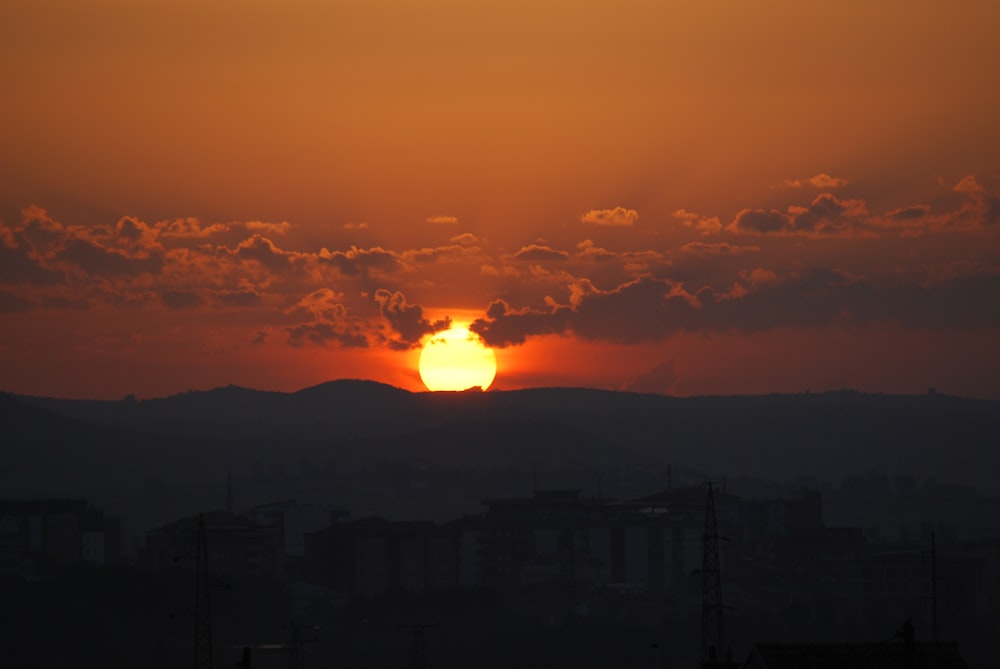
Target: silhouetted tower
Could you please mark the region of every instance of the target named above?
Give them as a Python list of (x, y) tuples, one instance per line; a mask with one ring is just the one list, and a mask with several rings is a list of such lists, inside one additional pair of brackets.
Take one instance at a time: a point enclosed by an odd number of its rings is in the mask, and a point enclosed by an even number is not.
[(205, 526), (203, 514), (199, 514), (196, 553), (194, 650), (194, 669), (212, 669), (213, 661), (210, 604), (210, 584), (208, 574), (208, 555)]
[(227, 471), (227, 487), (226, 508), (227, 512), (231, 514), (234, 513), (233, 491), (232, 482), (231, 471)]
[(703, 666), (721, 662), (724, 645), (723, 610), (720, 561), (719, 556), (719, 540), (712, 484), (708, 483), (708, 488), (703, 538), (702, 587), (702, 624), (701, 628), (702, 646), (701, 654)]

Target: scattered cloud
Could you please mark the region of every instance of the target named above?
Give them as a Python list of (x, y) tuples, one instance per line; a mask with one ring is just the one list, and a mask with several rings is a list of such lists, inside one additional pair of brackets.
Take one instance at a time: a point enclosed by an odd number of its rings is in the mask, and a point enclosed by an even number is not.
[[(1000, 199), (981, 184), (972, 174), (959, 180), (951, 190), (960, 198), (945, 199), (936, 207), (926, 203), (917, 203), (890, 209), (880, 213), (869, 212), (866, 202), (860, 199), (842, 199), (830, 193), (823, 193), (816, 196), (808, 206), (790, 205), (783, 209), (742, 209), (725, 229), (732, 233), (783, 236), (876, 238), (894, 235), (911, 237), (934, 233), (982, 231), (1000, 224)], [(695, 215), (679, 209), (675, 215), (687, 222), (694, 219)], [(819, 175), (813, 178), (819, 185), (827, 175)]]
[(286, 328), (288, 335), (288, 343), (294, 347), (301, 347), (310, 344), (321, 346), (325, 346), (331, 343), (336, 343), (345, 348), (367, 348), (369, 344), (368, 339), (361, 332), (354, 330), (351, 326), (328, 322), (306, 323)]
[(967, 175), (957, 182), (952, 191), (974, 196), (981, 196), (986, 194), (986, 190), (978, 182), (974, 175)]
[(682, 221), (685, 226), (693, 228), (697, 231), (706, 236), (720, 232), (723, 227), (718, 217), (704, 217), (692, 212), (686, 210), (682, 208), (673, 212), (673, 217)]
[(925, 219), (931, 214), (931, 206), (926, 204), (917, 204), (909, 206), (890, 210), (884, 213), (884, 217), (891, 220), (898, 221), (908, 224)]
[(459, 245), (465, 247), (470, 247), (482, 245), (484, 242), (475, 235), (467, 232), (452, 237), (449, 239), (450, 243)]
[(399, 256), (380, 247), (373, 247), (365, 250), (352, 246), (346, 251), (331, 251), (322, 248), (317, 259), (320, 263), (334, 267), (344, 276), (368, 275), (371, 271), (390, 272), (401, 267), (401, 262)]
[(457, 225), (459, 221), (457, 217), (453, 216), (439, 215), (431, 216), (425, 219), (425, 222), (436, 225)]
[(819, 189), (830, 189), (844, 186), (849, 183), (847, 179), (837, 177), (833, 177), (825, 173), (821, 173), (807, 179), (791, 179), (784, 182), (785, 185), (792, 188), (801, 188), (806, 186), (810, 186)]
[(815, 268), (779, 275), (772, 270), (757, 268), (742, 272), (731, 288), (721, 291), (706, 287), (693, 290), (674, 280), (643, 277), (604, 291), (583, 279), (570, 287), (571, 299), (564, 305), (549, 297), (542, 306), (514, 308), (501, 299), (490, 304), (485, 317), (475, 320), (471, 327), (489, 346), (502, 347), (523, 344), (530, 335), (572, 334), (585, 340), (627, 344), (657, 341), (679, 331), (702, 332), (756, 332), (787, 327), (811, 327), (895, 322), (911, 327), (1000, 327), (1000, 309), (994, 297), (1000, 290), (1000, 273), (963, 276), (928, 286), (889, 280), (876, 281), (831, 268)]
[(277, 222), (255, 221), (247, 221), (242, 224), (248, 231), (270, 235), (285, 235), (291, 227), (291, 224), (286, 221)]
[(727, 242), (714, 243), (696, 242), (692, 242), (682, 246), (680, 251), (697, 256), (737, 256), (749, 253), (755, 253), (760, 251), (760, 246), (740, 246), (731, 244)]
[(577, 258), (593, 262), (609, 262), (619, 259), (619, 255), (604, 248), (598, 247), (590, 240), (585, 240), (577, 244), (578, 253), (576, 255)]
[(186, 218), (178, 218), (160, 222), (153, 226), (160, 238), (187, 239), (203, 239), (228, 231), (228, 226), (218, 223), (203, 225), (198, 218), (188, 217)]
[(801, 235), (814, 237), (863, 235), (867, 232), (864, 225), (869, 213), (864, 200), (855, 199), (840, 199), (828, 192), (817, 196), (807, 207), (797, 206), (790, 206), (784, 211), (775, 210), (747, 209), (740, 211), (726, 230), (740, 234), (775, 235)]
[(285, 328), (290, 346), (300, 347), (309, 344), (324, 346), (332, 342), (348, 348), (368, 348), (369, 342), (365, 332), (366, 328), (363, 320), (349, 315), (347, 308), (342, 301), (344, 296), (328, 288), (322, 288), (312, 292), (305, 296), (285, 312), (291, 315), (305, 315), (311, 320)]
[(532, 244), (522, 248), (512, 255), (510, 259), (521, 261), (531, 261), (535, 262), (542, 261), (566, 261), (569, 257), (569, 253), (553, 249), (547, 246)]
[(263, 301), (262, 295), (254, 290), (225, 290), (216, 294), (215, 297), (221, 305), (229, 307), (252, 307), (260, 305)]
[(485, 317), (475, 320), (468, 328), (479, 335), (487, 346), (502, 348), (514, 345), (524, 344), (529, 335), (562, 334), (567, 330), (571, 310), (567, 307), (556, 306), (550, 310), (512, 309), (506, 301), (498, 298), (488, 306)]
[(634, 225), (640, 216), (637, 211), (633, 209), (628, 209), (618, 206), (613, 209), (597, 210), (590, 210), (581, 216), (581, 222), (602, 226), (611, 226), (626, 227)]
[(270, 271), (277, 273), (285, 272), (291, 268), (293, 255), (285, 252), (274, 244), (270, 239), (259, 234), (255, 234), (238, 244), (233, 254), (242, 260), (256, 261)]
[[(992, 236), (1000, 227), (1000, 201), (994, 193), (992, 177), (968, 175), (929, 199), (872, 213), (864, 200), (839, 197), (829, 192), (791, 191), (792, 200), (774, 208), (743, 208), (723, 227), (718, 218), (676, 208), (672, 216), (690, 229), (682, 243), (666, 241), (652, 230), (646, 235), (604, 233), (600, 243), (540, 237), (538, 229), (514, 252), (491, 251), (486, 240), (470, 232), (451, 234), (446, 245), (395, 249), (380, 246), (302, 249), (290, 223), (261, 221), (210, 223), (192, 217), (150, 222), (129, 215), (104, 224), (78, 225), (57, 220), (39, 206), (25, 207), (18, 221), (0, 221), (0, 312), (79, 310), (104, 306), (194, 313), (208, 319), (236, 309), (247, 330), (242, 341), (257, 345), (276, 335), (292, 346), (325, 345), (411, 349), (450, 321), (428, 319), (424, 304), (446, 305), (454, 298), (467, 300), (471, 287), (489, 309), (472, 326), (491, 346), (518, 345), (531, 336), (556, 334), (626, 344), (659, 340), (677, 331), (726, 332), (887, 320), (923, 327), (979, 327), (1000, 322), (995, 298), (1000, 280)], [(834, 258), (840, 248), (860, 249), (872, 239), (901, 239), (950, 232), (970, 257), (945, 263), (930, 242), (909, 260), (894, 257), (895, 266), (874, 267), (871, 276), (859, 276), (861, 262), (845, 261), (854, 273), (838, 268)], [(629, 227), (639, 218), (635, 211), (620, 207), (585, 213), (580, 220), (594, 225)], [(841, 180), (819, 174), (801, 187), (832, 188)], [(810, 239), (841, 238), (844, 243), (814, 245)], [(794, 246), (796, 258), (781, 255)]]
[(164, 261), (162, 252), (131, 254), (123, 250), (111, 249), (100, 245), (99, 243), (80, 238), (67, 239), (55, 256), (55, 261), (63, 261), (75, 266), (87, 274), (98, 276), (135, 276), (143, 273), (158, 274), (163, 267)]

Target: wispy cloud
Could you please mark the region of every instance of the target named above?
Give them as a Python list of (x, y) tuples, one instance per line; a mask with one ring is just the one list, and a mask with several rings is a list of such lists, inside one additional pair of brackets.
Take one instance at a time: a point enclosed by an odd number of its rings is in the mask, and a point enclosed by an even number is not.
[(821, 173), (807, 179), (793, 179), (785, 180), (784, 184), (789, 187), (794, 188), (800, 188), (810, 186), (819, 189), (828, 189), (842, 187), (849, 183), (847, 179), (837, 177), (833, 177), (825, 173)]

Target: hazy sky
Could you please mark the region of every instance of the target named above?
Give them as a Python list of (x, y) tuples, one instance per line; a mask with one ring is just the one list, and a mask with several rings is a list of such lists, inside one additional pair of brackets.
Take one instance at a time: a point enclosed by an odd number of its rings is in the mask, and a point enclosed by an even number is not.
[(0, 6), (0, 390), (73, 397), (152, 396), (231, 383), (287, 391), (338, 377), (371, 378), (417, 391), (419, 343), (446, 318), (470, 326), (496, 347), (500, 367), (494, 388), (578, 385), (682, 394), (782, 392), (850, 387), (873, 392), (942, 392), (1000, 399), (1000, 5), (993, 0), (938, 2), (847, 0), (839, 3), (642, 0), (318, 0), (254, 1), (11, 0)]

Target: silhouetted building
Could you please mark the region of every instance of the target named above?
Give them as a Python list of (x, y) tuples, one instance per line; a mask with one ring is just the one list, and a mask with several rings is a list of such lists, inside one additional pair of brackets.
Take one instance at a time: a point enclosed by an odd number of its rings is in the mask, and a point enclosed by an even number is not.
[(429, 522), (393, 522), (378, 518), (369, 518), (348, 522), (336, 523), (325, 529), (305, 534), (305, 577), (312, 582), (345, 592), (370, 595), (394, 589), (401, 589), (415, 592), (456, 587), (458, 583), (458, 541), (454, 530)]
[(956, 643), (932, 642), (916, 642), (910, 645), (899, 639), (888, 642), (878, 643), (854, 643), (760, 644), (756, 645), (743, 665), (744, 669), (946, 669), (967, 669), (967, 664), (959, 652)]
[(602, 500), (582, 498), (577, 490), (542, 490), (527, 498), (492, 499), (482, 502), (488, 509), (482, 517), (464, 519), (453, 524), (459, 534), (461, 549), (461, 580), (464, 585), (485, 586), (500, 590), (508, 590), (522, 585), (552, 581), (571, 583), (581, 580), (588, 582), (606, 580), (602, 564), (590, 554), (590, 529), (596, 525), (606, 525), (607, 507)]
[[(612, 593), (663, 593), (690, 580), (690, 575), (701, 567), (705, 509), (705, 488), (697, 486), (664, 490), (648, 496), (621, 501), (582, 496), (578, 490), (537, 490), (529, 497), (483, 500), (484, 514), (453, 520), (442, 527), (431, 523), (399, 523), (378, 519), (333, 523), (329, 528), (305, 535), (305, 575), (310, 581), (348, 592), (372, 593), (395, 587), (417, 590), (457, 585), (507, 591), (542, 584), (578, 591), (597, 588)], [(784, 550), (775, 537), (815, 531), (822, 521), (820, 493), (803, 492), (800, 498), (744, 501), (733, 495), (717, 491), (717, 518), (721, 537), (720, 560), (724, 572), (744, 557), (740, 551), (752, 541), (768, 547), (756, 556), (773, 571), (775, 556)], [(749, 528), (740, 528), (740, 518), (754, 519)], [(436, 567), (429, 567), (429, 553), (434, 552)], [(729, 540), (735, 534), (743, 540)]]
[[(276, 527), (259, 525), (247, 517), (223, 511), (203, 513), (208, 551), (208, 569), (214, 572), (237, 575), (265, 575), (280, 578), (284, 577), (284, 556), (282, 535)], [(150, 570), (157, 571), (177, 567), (194, 569), (194, 561), (179, 559), (193, 554), (197, 546), (198, 516), (191, 516), (179, 520), (146, 533), (145, 563)]]
[[(541, 490), (526, 498), (484, 500), (487, 510), (482, 516), (455, 521), (460, 547), (460, 583), (506, 590), (542, 582), (610, 589), (621, 592), (661, 592), (685, 578), (700, 565), (704, 510), (704, 491), (701, 487), (668, 490), (637, 499), (621, 501), (582, 497), (576, 490)], [(720, 526), (731, 527), (736, 497), (721, 494), (723, 510)]]
[(730, 540), (738, 542), (740, 555), (744, 559), (774, 558), (770, 554), (774, 539), (804, 530), (819, 528), (823, 525), (822, 497), (820, 492), (803, 489), (798, 498), (742, 499), (736, 503), (734, 527), (730, 531)]
[(290, 579), (296, 580), (302, 578), (305, 553), (305, 535), (328, 527), (347, 514), (345, 510), (322, 505), (300, 503), (294, 500), (285, 500), (257, 506), (251, 509), (250, 517), (259, 527), (274, 527), (282, 541), (285, 564), (285, 572)]
[(82, 562), (105, 564), (116, 562), (120, 557), (120, 524), (117, 518), (109, 517), (83, 500), (1, 500), (0, 505), (0, 575), (8, 577), (47, 577), (64, 567)]

